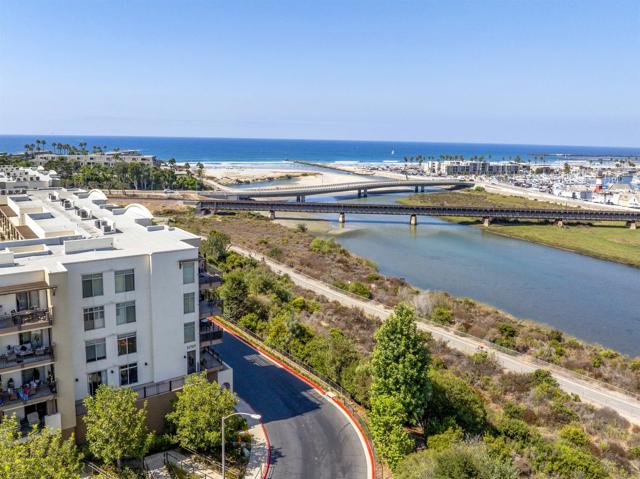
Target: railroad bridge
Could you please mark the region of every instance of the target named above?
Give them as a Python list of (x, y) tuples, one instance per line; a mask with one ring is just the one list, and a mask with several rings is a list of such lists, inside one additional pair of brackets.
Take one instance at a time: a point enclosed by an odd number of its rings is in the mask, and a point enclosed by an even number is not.
[(418, 206), (377, 204), (300, 202), (239, 200), (204, 200), (196, 203), (196, 211), (203, 214), (227, 211), (264, 211), (269, 213), (271, 218), (275, 219), (276, 212), (337, 213), (339, 222), (344, 223), (348, 214), (400, 215), (409, 216), (411, 225), (417, 225), (417, 216), (426, 216), (439, 217), (443, 216), (458, 217), (472, 217), (481, 218), (487, 227), (492, 220), (525, 219), (532, 219), (552, 221), (561, 226), (568, 221), (586, 221), (625, 222), (629, 228), (635, 229), (640, 221), (640, 211), (624, 211), (577, 209), (507, 208), (491, 208), (468, 206)]

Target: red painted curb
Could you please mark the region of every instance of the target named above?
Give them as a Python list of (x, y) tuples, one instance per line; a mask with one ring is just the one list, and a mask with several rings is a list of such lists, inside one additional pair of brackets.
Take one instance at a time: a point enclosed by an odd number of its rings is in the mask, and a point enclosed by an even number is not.
[[(264, 355), (310, 386), (319, 391), (322, 395), (326, 395), (325, 390), (274, 357), (257, 346), (254, 345), (234, 331), (231, 330), (223, 324), (219, 323), (214, 320), (214, 322), (224, 329), (227, 332), (247, 345), (251, 348)], [(351, 421), (364, 439), (369, 457), (372, 467), (372, 474), (371, 479), (375, 479), (375, 462), (371, 446), (359, 423), (348, 409), (338, 400), (334, 398), (329, 398), (336, 404), (347, 414)], [(266, 478), (270, 463), (270, 454), (267, 456), (267, 469), (262, 479)], [(265, 429), (265, 436), (267, 439), (267, 445), (270, 453), (270, 446)]]
[(269, 471), (270, 465), (270, 444), (266, 429), (261, 421), (261, 426), (264, 434), (267, 446), (267, 451), (266, 468), (262, 476), (262, 479), (265, 479)]

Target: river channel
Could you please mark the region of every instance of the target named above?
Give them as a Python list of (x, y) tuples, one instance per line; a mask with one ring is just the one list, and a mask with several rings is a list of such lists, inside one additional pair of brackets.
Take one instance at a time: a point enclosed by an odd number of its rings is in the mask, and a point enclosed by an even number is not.
[[(410, 227), (406, 217), (363, 215), (347, 215), (346, 226), (339, 225), (336, 215), (314, 215), (315, 219), (328, 220), (330, 234), (335, 232), (337, 241), (354, 253), (375, 261), (381, 273), (404, 278), (411, 284), (426, 290), (442, 290), (492, 305), (523, 319), (530, 319), (547, 324), (584, 340), (597, 343), (633, 356), (640, 354), (640, 269), (634, 268), (536, 244), (497, 236), (476, 227), (451, 224), (435, 218), (419, 217), (418, 227)], [(391, 203), (398, 199), (399, 194), (387, 194), (354, 200), (353, 196), (337, 197), (315, 197), (309, 201), (351, 201)], [(303, 221), (311, 218), (297, 215)]]

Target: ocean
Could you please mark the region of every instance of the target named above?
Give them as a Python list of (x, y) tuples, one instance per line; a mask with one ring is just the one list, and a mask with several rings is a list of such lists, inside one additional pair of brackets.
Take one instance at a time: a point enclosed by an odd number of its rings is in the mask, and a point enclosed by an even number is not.
[[(640, 147), (634, 148), (571, 146), (461, 143), (370, 141), (306, 140), (163, 137), (31, 135), (0, 135), (0, 152), (15, 152), (24, 151), (24, 145), (39, 139), (46, 139), (48, 147), (53, 141), (76, 145), (80, 142), (87, 142), (89, 151), (94, 146), (125, 149), (136, 149), (146, 154), (152, 154), (163, 160), (173, 158), (180, 162), (229, 163), (282, 163), (288, 160), (301, 160), (320, 163), (353, 163), (403, 162), (403, 157), (421, 155), (438, 159), (441, 155), (462, 155), (467, 159), (475, 155), (481, 155), (493, 161), (508, 161), (518, 155), (525, 161), (535, 161), (541, 154), (554, 155), (564, 154), (583, 155), (640, 155)], [(550, 162), (554, 157), (547, 157)]]

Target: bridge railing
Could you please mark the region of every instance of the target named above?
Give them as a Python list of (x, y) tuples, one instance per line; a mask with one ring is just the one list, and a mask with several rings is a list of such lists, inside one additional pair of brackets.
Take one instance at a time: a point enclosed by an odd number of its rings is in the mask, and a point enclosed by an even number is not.
[[(539, 366), (558, 373), (565, 376), (569, 376), (608, 391), (614, 390), (617, 392), (633, 398), (640, 401), (640, 393), (597, 379), (585, 374), (577, 372), (521, 352), (501, 346), (488, 340), (451, 327), (434, 322), (424, 317), (420, 317), (420, 321), (458, 336), (465, 337), (482, 344), (487, 353), (498, 351), (520, 359), (532, 365)], [(368, 304), (373, 307), (389, 314), (392, 312), (390, 307), (372, 299), (368, 299), (329, 284), (325, 284), (325, 286), (337, 292)], [(289, 266), (264, 255), (247, 251), (240, 248), (243, 253), (248, 254), (255, 259), (265, 262), (265, 260), (285, 269), (292, 269), (297, 274), (311, 281), (319, 281), (318, 279), (311, 277), (297, 268)]]

